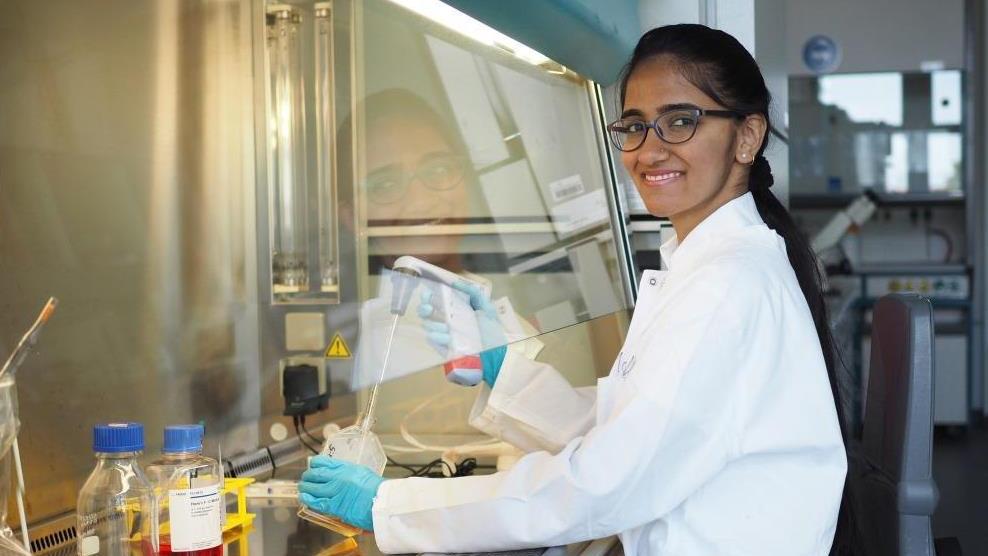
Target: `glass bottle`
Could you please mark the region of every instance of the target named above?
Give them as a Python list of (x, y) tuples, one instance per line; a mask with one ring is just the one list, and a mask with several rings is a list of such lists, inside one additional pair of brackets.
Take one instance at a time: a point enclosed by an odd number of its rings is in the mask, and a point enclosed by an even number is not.
[(173, 425), (164, 428), (164, 439), (161, 457), (147, 466), (147, 473), (154, 488), (158, 508), (159, 536), (159, 553), (189, 556), (223, 556), (222, 535), (224, 512), (222, 488), (223, 478), (218, 461), (202, 455), (204, 428), (200, 425)]
[(93, 449), (96, 459), (96, 466), (80, 490), (77, 505), (77, 555), (128, 556), (141, 554), (152, 555), (157, 549), (152, 533), (156, 528), (156, 516), (155, 503), (150, 484), (137, 460), (144, 448), (143, 426), (138, 423), (110, 423), (96, 425), (93, 429)]

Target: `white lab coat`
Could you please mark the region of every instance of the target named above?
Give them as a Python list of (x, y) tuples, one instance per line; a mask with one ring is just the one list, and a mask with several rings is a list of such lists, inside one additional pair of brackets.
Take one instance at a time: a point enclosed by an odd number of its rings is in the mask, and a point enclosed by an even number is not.
[(482, 392), (471, 423), (528, 451), (511, 470), (492, 475), (440, 480), (417, 478), (384, 482), (373, 505), (376, 542), (384, 553), (431, 551), (462, 552), (560, 545), (619, 534), (627, 555), (826, 555), (831, 547), (847, 464), (822, 353), (808, 307), (787, 258), (783, 240), (764, 225), (749, 193), (724, 205), (693, 230), (680, 247), (674, 239), (661, 248), (670, 270), (644, 272), (635, 311), (620, 357), (595, 389), (574, 389), (552, 368), (509, 352), (494, 389)]

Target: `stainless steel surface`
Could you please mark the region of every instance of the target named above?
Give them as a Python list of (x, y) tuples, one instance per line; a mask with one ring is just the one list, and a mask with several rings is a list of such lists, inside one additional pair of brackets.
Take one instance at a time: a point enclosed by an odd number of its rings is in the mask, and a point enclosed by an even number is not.
[[(248, 505), (249, 510), (257, 515), (253, 529), (246, 537), (247, 554), (251, 556), (303, 556), (334, 553), (346, 544), (346, 538), (296, 516), (297, 505), (294, 500), (267, 499), (263, 500), (251, 500)], [(514, 551), (469, 553), (473, 556), (578, 556), (591, 545), (587, 541), (563, 547), (541, 548)], [(357, 546), (355, 551), (350, 553), (354, 556), (379, 556), (383, 554), (378, 548), (372, 534), (363, 534), (353, 538)], [(243, 541), (229, 544), (227, 549), (229, 554), (239, 554)], [(613, 545), (599, 543), (592, 554), (599, 556)]]
[(68, 512), (32, 525), (29, 531), (29, 535), (32, 554), (38, 556), (75, 555), (76, 517), (74, 512)]
[(63, 301), (36, 353), (21, 374), (19, 389), (29, 522), (40, 520), (74, 507), (77, 489), (91, 468), (90, 427), (96, 421), (138, 418), (146, 425), (148, 450), (156, 452), (164, 424), (204, 419), (213, 443), (223, 438), (225, 454), (256, 444), (262, 380), (258, 363), (252, 220), (245, 217), (254, 181), (250, 105), (250, 8), (246, 1), (135, 2), (130, 0), (104, 0), (91, 2), (14, 0), (0, 4), (0, 168), (0, 289), (6, 296), (0, 327), (0, 351), (6, 352), (43, 300), (55, 294)]

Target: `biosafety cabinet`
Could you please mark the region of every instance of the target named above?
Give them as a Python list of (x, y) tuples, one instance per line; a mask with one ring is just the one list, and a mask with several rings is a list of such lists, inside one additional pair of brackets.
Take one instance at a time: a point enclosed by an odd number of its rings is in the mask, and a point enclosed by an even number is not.
[[(519, 341), (624, 311), (631, 301), (629, 266), (602, 127), (598, 86), (537, 52), (439, 2), (371, 0), (262, 5), (254, 41), (254, 103), (258, 264), (262, 368), (281, 369), (301, 361), (324, 367), (331, 397), (362, 389), (378, 378), (390, 315), (382, 303), (391, 288), (386, 278), (398, 256), (410, 255), (487, 284), (517, 324), (509, 341)], [(400, 407), (417, 392), (430, 392), (442, 385), (441, 375), (419, 376), (417, 371), (441, 363), (425, 342), (418, 316), (411, 309), (400, 321), (393, 365), (386, 377), (418, 376), (385, 398)], [(589, 353), (570, 349), (559, 365), (589, 379), (602, 370), (579, 362)], [(267, 388), (261, 405), (274, 416), (283, 404), (277, 388)], [(443, 430), (469, 434), (462, 412), (446, 420)], [(473, 398), (452, 393), (446, 404)], [(380, 418), (381, 431), (390, 427), (386, 411)]]
[[(248, 472), (259, 449), (274, 446), (264, 457), (301, 457), (302, 448), (284, 405), (282, 376), (288, 368), (313, 367), (323, 409), (308, 419), (310, 430), (332, 421), (348, 425), (381, 369), (379, 336), (390, 286), (387, 276), (397, 257), (409, 254), (488, 285), (511, 329), (506, 341), (530, 357), (551, 363), (579, 386), (607, 373), (623, 339), (633, 298), (634, 271), (605, 135), (600, 87), (573, 70), (435, 0), (398, 0), (137, 2), (116, 0), (93, 3), (16, 1), (0, 4), (5, 37), (0, 84), (0, 261), (6, 302), (0, 344), (5, 353), (43, 299), (56, 294), (62, 303), (36, 354), (18, 377), (28, 520), (34, 537), (65, 528), (82, 481), (91, 467), (90, 428), (95, 422), (128, 419), (145, 423), (148, 455), (158, 452), (164, 425), (204, 421), (207, 453), (222, 452), (228, 471)], [(411, 429), (437, 442), (475, 437), (465, 420), (476, 391), (447, 384), (439, 368), (444, 361), (425, 341), (413, 301), (397, 330), (395, 364), (386, 374), (376, 429), (386, 443), (400, 443), (399, 429)]]

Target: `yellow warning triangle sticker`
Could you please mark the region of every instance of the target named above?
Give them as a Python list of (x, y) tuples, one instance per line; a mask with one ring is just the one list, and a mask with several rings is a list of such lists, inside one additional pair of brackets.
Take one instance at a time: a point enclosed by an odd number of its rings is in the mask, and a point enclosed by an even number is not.
[(339, 332), (336, 332), (324, 355), (327, 358), (352, 358), (352, 353)]

